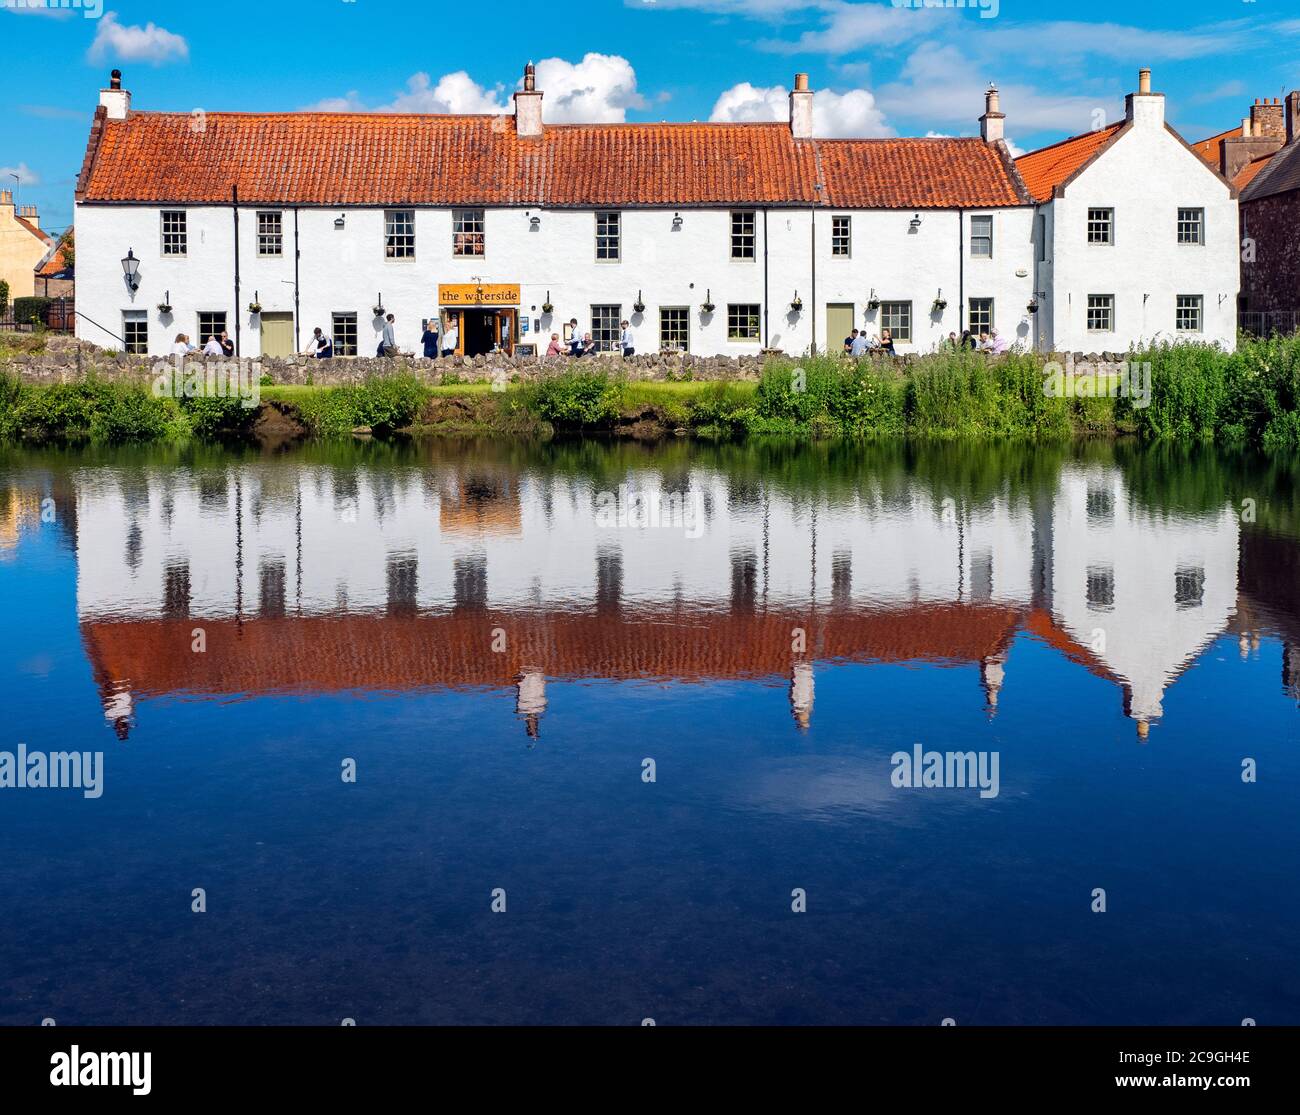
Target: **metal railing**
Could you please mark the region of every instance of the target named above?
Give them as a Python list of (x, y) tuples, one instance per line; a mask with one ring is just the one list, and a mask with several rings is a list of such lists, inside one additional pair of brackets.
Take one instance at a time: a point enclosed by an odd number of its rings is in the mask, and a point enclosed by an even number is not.
[(1267, 337), (1276, 334), (1289, 335), (1300, 332), (1300, 310), (1287, 311), (1255, 312), (1238, 312), (1238, 329), (1255, 337)]

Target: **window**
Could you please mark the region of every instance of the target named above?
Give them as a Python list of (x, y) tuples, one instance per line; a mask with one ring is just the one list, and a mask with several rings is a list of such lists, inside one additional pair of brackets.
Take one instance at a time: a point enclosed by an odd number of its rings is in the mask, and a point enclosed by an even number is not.
[(407, 209), (385, 211), (385, 253), (387, 259), (415, 259), (415, 210)]
[(989, 215), (971, 216), (970, 235), (970, 250), (972, 258), (992, 258), (993, 252), (993, 217)]
[(1101, 244), (1108, 245), (1113, 244), (1114, 209), (1105, 208), (1090, 208), (1088, 212), (1087, 225), (1087, 243), (1092, 244)]
[(727, 310), (728, 340), (760, 340), (760, 304), (729, 304)]
[(1178, 212), (1177, 233), (1177, 240), (1179, 244), (1200, 245), (1204, 243), (1204, 210), (1197, 208), (1180, 208)]
[(357, 326), (358, 318), (356, 312), (337, 312), (332, 314), (332, 336), (335, 356), (357, 356)]
[(257, 212), (257, 253), (259, 257), (278, 257), (282, 255), (282, 212)]
[(851, 217), (847, 215), (836, 215), (832, 217), (831, 234), (831, 255), (838, 257), (849, 257), (851, 253)]
[(912, 302), (882, 302), (880, 309), (880, 322), (882, 331), (886, 329), (890, 331), (892, 339), (897, 342), (911, 342)]
[(1114, 295), (1089, 295), (1087, 301), (1087, 330), (1091, 332), (1110, 332), (1114, 330)]
[(1203, 304), (1203, 295), (1178, 295), (1176, 299), (1175, 327), (1178, 332), (1201, 332), (1202, 328)]
[(453, 255), (459, 257), (482, 257), (485, 253), (484, 218), (484, 209), (459, 209), (453, 211)]
[(1086, 514), (1089, 525), (1109, 525), (1113, 523), (1115, 506), (1114, 493), (1112, 489), (1107, 487), (1090, 485), (1087, 491), (1086, 502)]
[(972, 333), (982, 333), (990, 331), (994, 325), (994, 300), (990, 298), (970, 298), (969, 303), (968, 328)]
[(593, 305), (591, 309), (592, 321), (592, 338), (598, 351), (615, 351), (620, 349), (619, 342), (620, 335), (621, 305)]
[(162, 231), (162, 256), (187, 256), (187, 211), (161, 211)]
[(1199, 607), (1203, 605), (1205, 581), (1205, 569), (1198, 567), (1184, 567), (1176, 570), (1175, 579), (1175, 599), (1177, 608), (1181, 610)]
[(731, 216), (731, 240), (730, 257), (734, 260), (754, 260), (756, 256), (756, 238), (755, 227), (756, 215), (754, 211), (732, 211)]
[(621, 229), (619, 212), (597, 212), (596, 217), (596, 260), (601, 261), (619, 261), (621, 257)]
[(148, 326), (147, 311), (139, 310), (129, 310), (122, 313), (123, 327), (124, 353), (135, 355), (146, 355), (148, 351)]
[(211, 337), (216, 336), (219, 340), (221, 334), (227, 330), (227, 316), (225, 311), (200, 311), (197, 316), (197, 344), (201, 349)]
[(689, 307), (661, 307), (660, 312), (660, 351), (689, 351)]
[(1093, 611), (1108, 611), (1114, 608), (1114, 572), (1111, 566), (1090, 566), (1087, 571), (1086, 594), (1088, 608)]

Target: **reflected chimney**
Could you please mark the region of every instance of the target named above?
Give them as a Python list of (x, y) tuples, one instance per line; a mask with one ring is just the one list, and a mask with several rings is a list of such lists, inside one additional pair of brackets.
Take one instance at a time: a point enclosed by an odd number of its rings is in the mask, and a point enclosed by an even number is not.
[(524, 667), (516, 679), (517, 690), (516, 715), (524, 718), (526, 734), (529, 738), (535, 740), (540, 737), (540, 720), (547, 708), (545, 675), (541, 669), (536, 667)]
[(815, 688), (813, 666), (806, 662), (798, 662), (793, 666), (790, 694), (792, 713), (796, 722), (801, 730), (806, 731), (810, 728)]

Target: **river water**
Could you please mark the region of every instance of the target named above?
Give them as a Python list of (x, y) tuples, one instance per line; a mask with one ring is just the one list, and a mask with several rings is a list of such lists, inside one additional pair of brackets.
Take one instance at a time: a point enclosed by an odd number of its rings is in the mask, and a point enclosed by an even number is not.
[(0, 787), (0, 1024), (505, 1023), (1219, 1024), (1299, 1022), (1300, 512), (1295, 466), (1259, 458), (1105, 445), (1070, 449), (483, 442), (440, 441), (309, 446), (276, 455), (207, 449), (0, 451), (1, 752), (85, 752), (82, 787)]

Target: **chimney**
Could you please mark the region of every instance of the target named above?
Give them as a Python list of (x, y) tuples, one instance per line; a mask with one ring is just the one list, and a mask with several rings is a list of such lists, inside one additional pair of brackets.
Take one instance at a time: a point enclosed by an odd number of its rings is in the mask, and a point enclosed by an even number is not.
[(1151, 92), (1151, 70), (1143, 67), (1139, 73), (1138, 93), (1128, 95), (1126, 99), (1126, 118), (1129, 123), (1138, 127), (1163, 128), (1165, 123), (1165, 106), (1164, 95)]
[(542, 92), (536, 89), (535, 65), (530, 61), (524, 69), (523, 88), (514, 94), (516, 133), (520, 138), (534, 138), (543, 136)]
[(1280, 99), (1275, 98), (1262, 101), (1257, 99), (1251, 109), (1251, 132), (1252, 136), (1274, 138), (1281, 142), (1285, 142), (1286, 128), (1283, 106)]
[(12, 191), (7, 189), (0, 189), (0, 207), (9, 208), (13, 208), (14, 204)]
[(791, 132), (795, 139), (813, 139), (813, 112), (814, 94), (809, 88), (807, 73), (796, 73), (794, 80), (794, 87), (789, 96), (789, 116)]
[(1242, 121), (1241, 138), (1248, 139), (1252, 137), (1252, 122), (1250, 117), (1244, 117)]
[(996, 85), (991, 83), (986, 93), (986, 106), (984, 115), (980, 119), (981, 135), (985, 142), (992, 143), (1004, 140), (1004, 128), (1005, 114), (1000, 111), (1000, 95)]
[(113, 120), (123, 120), (128, 117), (131, 105), (131, 95), (129, 91), (123, 89), (121, 83), (122, 75), (120, 70), (115, 69), (111, 72), (109, 89), (101, 90), (99, 104), (107, 110), (107, 118)]
[(1300, 138), (1300, 90), (1291, 92), (1287, 95), (1285, 105), (1285, 123), (1286, 131), (1285, 140), (1288, 145)]

